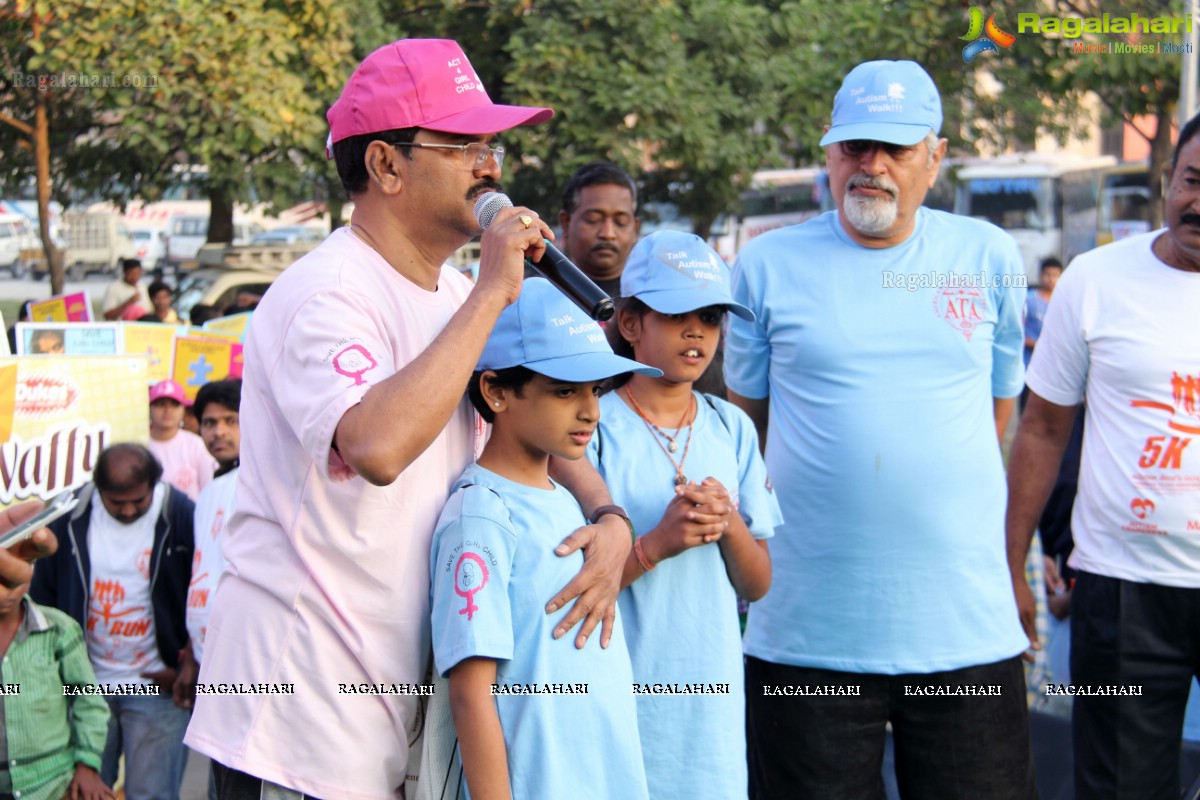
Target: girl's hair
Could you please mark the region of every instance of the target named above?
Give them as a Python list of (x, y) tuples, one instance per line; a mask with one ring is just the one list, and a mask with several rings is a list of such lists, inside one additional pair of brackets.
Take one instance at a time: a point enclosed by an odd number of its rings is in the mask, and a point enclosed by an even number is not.
[[(496, 373), (487, 379), (490, 384), (495, 387), (513, 389), (518, 396), (522, 396), (522, 387), (533, 379), (535, 375), (533, 371), (523, 366), (518, 366), (494, 371)], [(484, 398), (480, 387), (483, 376), (483, 371), (476, 371), (472, 375), (468, 388), (468, 396), (475, 408), (487, 423), (495, 422), (495, 413)]]
[[(606, 334), (609, 344), (617, 355), (636, 360), (634, 348), (620, 333), (618, 321), (621, 314), (630, 314), (642, 318), (653, 309), (636, 297), (627, 297), (618, 299), (617, 314), (606, 326)], [(605, 393), (616, 390), (628, 383), (633, 373), (627, 372), (615, 376), (605, 383), (603, 389)], [(722, 320), (727, 312), (722, 306)], [(710, 362), (709, 368), (713, 367)]]
[[(619, 328), (619, 320), (622, 315), (632, 315), (642, 319), (651, 310), (645, 303), (635, 297), (627, 297), (618, 299), (617, 306), (617, 315), (612, 318), (606, 326), (605, 331), (610, 346), (616, 355), (634, 360), (634, 348), (621, 334)], [(606, 381), (602, 390), (606, 393), (615, 390), (628, 383), (633, 373), (627, 372), (615, 376)]]

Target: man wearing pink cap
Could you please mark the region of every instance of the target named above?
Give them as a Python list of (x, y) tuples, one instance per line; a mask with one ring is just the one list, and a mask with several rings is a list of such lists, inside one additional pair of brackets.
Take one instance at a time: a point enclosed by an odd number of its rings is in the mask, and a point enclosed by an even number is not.
[[(416, 686), (426, 680), (430, 652), (428, 552), (433, 528), (453, 481), (471, 461), (484, 429), (464, 399), (465, 387), (497, 316), (520, 294), (524, 257), (540, 258), (551, 229), (526, 207), (503, 209), (482, 236), (480, 273), (476, 285), (442, 263), (481, 231), (471, 209), (481, 193), (498, 190), (503, 154), (496, 133), (551, 118), (550, 109), (494, 105), (457, 43), (445, 40), (400, 40), (371, 53), (357, 69), (329, 113), (331, 154), (355, 207), (352, 222), (284, 273), (260, 305), (247, 340), (242, 407), (243, 435), (236, 505), (223, 552), (229, 563), (213, 601), (188, 744), (212, 757), (221, 800), (266, 796), (383, 800), (404, 797), (409, 747), (420, 727)], [(595, 472), (580, 464), (581, 472), (555, 469), (593, 520), (563, 551), (586, 546), (587, 566), (546, 608), (556, 613), (577, 594), (580, 598), (554, 630), (560, 637), (585, 618), (578, 645), (603, 621), (602, 640), (607, 641), (629, 534)], [(215, 684), (237, 688), (217, 694), (202, 690)]]

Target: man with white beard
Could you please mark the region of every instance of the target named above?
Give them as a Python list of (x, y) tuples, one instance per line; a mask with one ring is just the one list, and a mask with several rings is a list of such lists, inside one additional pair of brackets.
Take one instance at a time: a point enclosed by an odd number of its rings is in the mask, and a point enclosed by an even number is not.
[(875, 61), (859, 65), (845, 77), (823, 140), (836, 212), (759, 236), (742, 249), (735, 267), (734, 299), (755, 311), (756, 321), (730, 320), (725, 367), (729, 397), (755, 420), (786, 519), (771, 547), (776, 580), (767, 596), (751, 607), (745, 639), (751, 797), (883, 798), (881, 766), (887, 723), (894, 729), (897, 779), (906, 797), (1034, 798), (1022, 656), (1029, 643), (1016, 621), (1004, 546), (1005, 480), (999, 442), (1022, 384), (1024, 273), (1016, 242), (993, 225), (922, 208), (946, 150), (939, 93), (927, 73), (914, 62)]

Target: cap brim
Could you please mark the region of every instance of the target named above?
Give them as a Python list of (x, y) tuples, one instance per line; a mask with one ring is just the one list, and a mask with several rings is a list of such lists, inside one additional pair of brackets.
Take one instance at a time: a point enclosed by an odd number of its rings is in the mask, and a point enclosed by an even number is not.
[(915, 145), (923, 140), (933, 130), (929, 125), (880, 122), (868, 122), (864, 123), (852, 123), (832, 127), (820, 140), (820, 147), (840, 142), (855, 140), (876, 141), (905, 146)]
[(603, 380), (623, 373), (634, 372), (652, 377), (662, 377), (663, 371), (611, 353), (597, 353), (593, 352), (547, 359), (535, 362), (528, 362), (520, 365), (533, 371), (556, 380), (574, 382), (587, 382)]
[(682, 314), (713, 306), (722, 307), (743, 320), (754, 321), (756, 316), (749, 308), (726, 299), (716, 298), (708, 298), (700, 303), (696, 291), (674, 290), (635, 293), (635, 297), (657, 312), (665, 314)]
[(554, 111), (549, 108), (503, 105), (487, 105), (470, 109), (439, 119), (426, 122), (419, 127), (440, 132), (465, 135), (482, 135), (498, 133), (518, 126), (539, 124), (553, 117)]

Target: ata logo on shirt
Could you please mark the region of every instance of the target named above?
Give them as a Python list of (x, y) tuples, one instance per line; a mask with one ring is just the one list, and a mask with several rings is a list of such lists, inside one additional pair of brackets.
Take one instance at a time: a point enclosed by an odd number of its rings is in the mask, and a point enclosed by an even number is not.
[(340, 374), (354, 379), (354, 386), (362, 385), (366, 383), (362, 375), (378, 366), (378, 362), (364, 346), (357, 344), (352, 344), (339, 352), (332, 358), (332, 365), (335, 371)]
[(150, 576), (150, 571), (149, 564), (152, 553), (151, 548), (144, 549), (136, 558), (135, 567), (140, 575), (148, 580)]
[(474, 602), (474, 596), (486, 586), (489, 576), (489, 572), (482, 556), (470, 551), (465, 551), (460, 556), (455, 565), (455, 592), (466, 600), (466, 606), (457, 613), (467, 616), (468, 621), (472, 620), (474, 614), (479, 608)]
[(987, 298), (983, 289), (969, 287), (947, 288), (934, 293), (934, 309), (936, 314), (954, 329), (962, 334), (968, 342), (978, 325), (987, 321)]

